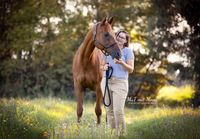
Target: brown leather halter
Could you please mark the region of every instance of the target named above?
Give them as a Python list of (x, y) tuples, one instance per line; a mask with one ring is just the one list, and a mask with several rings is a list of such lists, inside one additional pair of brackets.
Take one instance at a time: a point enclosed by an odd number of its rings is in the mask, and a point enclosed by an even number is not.
[(108, 53), (108, 49), (114, 46), (115, 44), (116, 46), (116, 42), (108, 46), (103, 45), (101, 42), (96, 39), (97, 32), (98, 26), (100, 23), (97, 23), (94, 30), (93, 35), (93, 41), (95, 46), (99, 45), (103, 46), (104, 49), (99, 49), (103, 52), (101, 53), (105, 53), (103, 54), (107, 56), (110, 55)]

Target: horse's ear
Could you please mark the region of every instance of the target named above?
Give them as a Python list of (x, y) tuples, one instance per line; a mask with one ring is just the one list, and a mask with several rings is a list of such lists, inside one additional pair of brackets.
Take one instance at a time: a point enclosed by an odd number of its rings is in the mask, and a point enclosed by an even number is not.
[(104, 25), (106, 21), (106, 17), (104, 17), (101, 21), (101, 23), (99, 24)]
[(108, 23), (111, 25), (113, 25), (113, 17), (111, 17), (108, 19)]

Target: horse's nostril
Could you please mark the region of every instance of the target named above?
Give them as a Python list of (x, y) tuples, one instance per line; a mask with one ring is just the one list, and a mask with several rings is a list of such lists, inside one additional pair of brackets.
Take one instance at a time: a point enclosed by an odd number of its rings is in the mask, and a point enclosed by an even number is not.
[(120, 59), (121, 56), (120, 52), (117, 52), (117, 55)]

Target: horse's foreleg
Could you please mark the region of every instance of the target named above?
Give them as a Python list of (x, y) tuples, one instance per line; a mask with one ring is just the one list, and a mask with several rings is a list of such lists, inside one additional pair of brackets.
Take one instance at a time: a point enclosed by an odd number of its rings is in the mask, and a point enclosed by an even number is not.
[(96, 105), (95, 110), (97, 118), (97, 123), (100, 124), (101, 120), (101, 116), (102, 112), (101, 108), (102, 98), (102, 93), (100, 87), (96, 90)]
[(83, 113), (83, 103), (84, 93), (83, 88), (77, 85), (75, 85), (75, 91), (77, 103), (77, 122), (80, 122), (81, 117)]

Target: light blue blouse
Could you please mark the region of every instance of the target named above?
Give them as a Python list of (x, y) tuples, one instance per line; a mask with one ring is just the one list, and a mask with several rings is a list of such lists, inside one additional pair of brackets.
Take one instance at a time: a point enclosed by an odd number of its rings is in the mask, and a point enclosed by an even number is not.
[[(105, 59), (106, 63), (109, 63), (109, 67), (110, 65), (113, 69), (113, 72), (112, 77), (119, 78), (128, 79), (128, 74), (129, 74), (128, 72), (122, 65), (118, 64), (115, 63), (111, 56), (105, 56), (104, 54), (104, 61)], [(126, 61), (134, 58), (134, 56), (133, 52), (130, 48), (126, 47), (125, 46), (122, 50), (122, 57), (121, 57), (124, 62), (126, 62)], [(104, 78), (105, 76), (105, 71), (104, 73)]]

